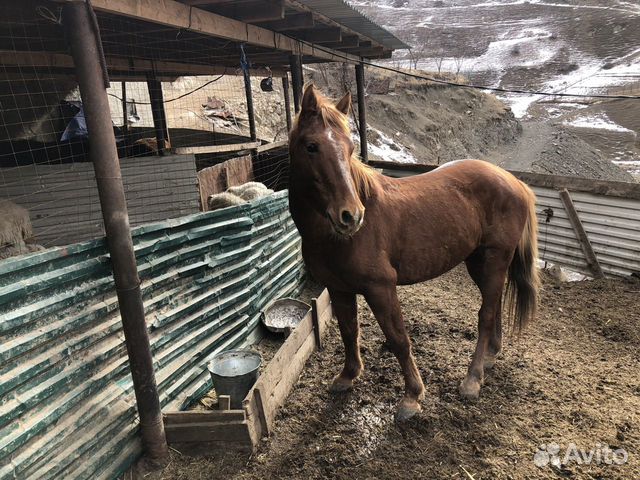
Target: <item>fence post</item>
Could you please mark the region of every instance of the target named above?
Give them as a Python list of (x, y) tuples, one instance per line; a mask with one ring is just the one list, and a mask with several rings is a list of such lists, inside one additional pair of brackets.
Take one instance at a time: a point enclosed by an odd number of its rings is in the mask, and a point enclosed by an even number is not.
[(251, 141), (253, 142), (257, 141), (257, 136), (253, 100), (251, 87), (251, 83), (250, 74), (248, 68), (243, 68), (243, 74), (247, 107), (247, 111), (249, 123), (249, 128)]
[(282, 78), (282, 82), (284, 98), (287, 130), (287, 134), (291, 130), (292, 124), (291, 109), (289, 93), (289, 81), (287, 75), (285, 71), (285, 75)]
[(165, 155), (166, 141), (168, 135), (162, 89), (162, 84), (156, 77), (155, 72), (149, 72), (147, 75), (147, 83), (150, 99), (154, 126), (156, 137), (157, 151), (158, 155)]
[(294, 108), (296, 115), (300, 110), (301, 100), (303, 84), (301, 56), (299, 55), (290, 55), (290, 66), (292, 81), (292, 86), (294, 102)]
[(361, 63), (357, 63), (355, 67), (358, 107), (359, 123), (360, 145), (360, 155), (363, 162), (368, 163), (368, 152), (367, 133), (366, 110), (364, 84), (364, 65)]
[(148, 336), (134, 250), (129, 225), (129, 221), (106, 88), (108, 84), (96, 18), (88, 3), (65, 3), (62, 12), (62, 21), (74, 64), (83, 104), (89, 137), (91, 162), (93, 162), (116, 289), (140, 420), (140, 428), (143, 448), (149, 459), (156, 462), (162, 462), (167, 458), (168, 452)]

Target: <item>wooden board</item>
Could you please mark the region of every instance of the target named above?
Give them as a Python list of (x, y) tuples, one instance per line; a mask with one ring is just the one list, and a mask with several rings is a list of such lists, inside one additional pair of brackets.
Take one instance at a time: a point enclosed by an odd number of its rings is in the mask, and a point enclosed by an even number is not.
[(250, 155), (240, 157), (228, 160), (217, 165), (200, 170), (197, 175), (200, 203), (202, 211), (208, 211), (208, 204), (207, 200), (210, 195), (220, 193), (225, 191), (231, 186), (239, 185), (254, 180), (253, 167), (252, 159)]
[(274, 424), (277, 411), (284, 403), (288, 395), (300, 376), (306, 362), (317, 346), (317, 340), (314, 332), (313, 317), (317, 315), (321, 339), (326, 331), (328, 323), (332, 317), (332, 312), (329, 295), (325, 289), (315, 302), (316, 310), (309, 312), (293, 331), (278, 351), (245, 399), (243, 405), (247, 414), (247, 421), (254, 446), (263, 437), (269, 435)]
[(208, 411), (197, 410), (170, 412), (163, 413), (163, 418), (165, 425), (172, 425), (192, 423), (209, 423), (219, 421), (223, 421), (227, 422), (232, 421), (244, 421), (246, 418), (245, 410), (239, 410), (206, 410)]
[(246, 421), (235, 421), (233, 422), (209, 422), (203, 423), (171, 424), (165, 426), (166, 439), (169, 444), (180, 442), (202, 442), (222, 440), (229, 443), (235, 442), (247, 444), (251, 443)]
[(210, 145), (190, 147), (179, 147), (174, 149), (175, 154), (195, 154), (218, 153), (222, 153), (231, 152), (254, 149), (260, 146), (261, 142), (247, 142), (243, 143), (218, 145)]

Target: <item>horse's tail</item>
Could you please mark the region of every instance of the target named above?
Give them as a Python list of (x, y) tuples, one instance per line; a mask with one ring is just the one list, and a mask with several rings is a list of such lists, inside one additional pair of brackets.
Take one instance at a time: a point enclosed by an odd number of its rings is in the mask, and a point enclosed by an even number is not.
[(523, 188), (526, 193), (528, 206), (528, 215), (522, 235), (509, 268), (506, 293), (507, 310), (512, 320), (513, 332), (519, 333), (534, 317), (536, 312), (539, 283), (538, 269), (536, 263), (538, 254), (537, 245), (537, 220), (535, 208), (536, 196), (529, 187), (522, 183)]

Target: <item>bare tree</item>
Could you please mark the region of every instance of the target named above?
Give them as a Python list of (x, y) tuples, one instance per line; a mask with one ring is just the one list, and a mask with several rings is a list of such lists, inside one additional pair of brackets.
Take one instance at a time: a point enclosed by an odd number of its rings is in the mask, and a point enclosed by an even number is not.
[(465, 59), (464, 57), (454, 57), (454, 60), (456, 68), (455, 74), (458, 75), (459, 75), (462, 69)]

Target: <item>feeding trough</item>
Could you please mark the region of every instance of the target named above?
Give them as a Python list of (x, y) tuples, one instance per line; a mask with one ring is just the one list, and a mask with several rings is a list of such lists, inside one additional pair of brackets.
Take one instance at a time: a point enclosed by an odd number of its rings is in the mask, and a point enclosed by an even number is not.
[(274, 301), (264, 310), (262, 317), (262, 321), (265, 327), (270, 331), (276, 333), (281, 333), (287, 331), (288, 329), (292, 330), (300, 323), (312, 307), (306, 303), (296, 299), (290, 298), (283, 298)]
[(217, 354), (208, 365), (208, 367), (217, 396), (228, 395), (231, 399), (231, 408), (238, 409), (242, 407), (242, 401), (245, 397), (258, 378), (259, 370), (262, 360), (259, 353), (246, 350), (234, 350)]
[[(193, 455), (206, 454), (220, 450), (252, 453), (262, 438), (269, 435), (273, 427), (278, 409), (282, 406), (301, 373), (306, 362), (314, 350), (321, 348), (321, 340), (333, 315), (329, 294), (325, 289), (317, 299), (313, 299), (311, 309), (303, 302), (299, 302), (299, 308), (304, 308), (304, 314), (258, 378), (261, 358), (259, 354), (245, 350), (228, 351), (214, 356), (208, 366), (219, 401), (217, 410), (193, 410), (163, 413), (166, 437), (170, 445), (182, 453)], [(226, 383), (231, 379), (231, 385)]]

